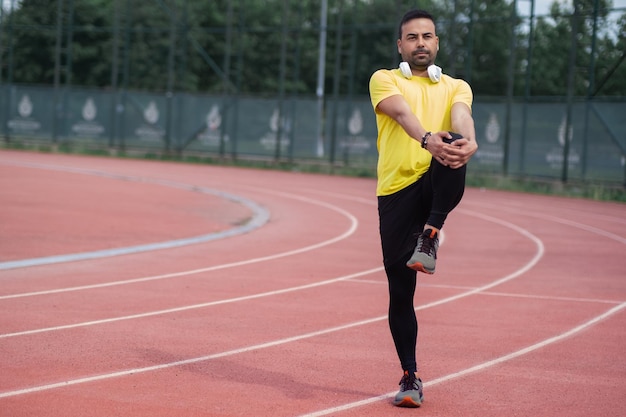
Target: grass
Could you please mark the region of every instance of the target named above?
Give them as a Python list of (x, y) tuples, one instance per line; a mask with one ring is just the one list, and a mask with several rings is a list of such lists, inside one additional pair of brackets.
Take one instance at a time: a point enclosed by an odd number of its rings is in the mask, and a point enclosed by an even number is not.
[[(289, 171), (367, 178), (376, 178), (375, 162), (346, 165), (340, 162), (332, 165), (327, 161), (301, 159), (290, 161), (277, 161), (269, 157), (242, 157), (234, 158), (202, 153), (188, 153), (160, 152), (144, 149), (121, 150), (98, 147), (88, 147), (83, 144), (66, 142), (58, 145), (14, 140), (0, 144), (0, 148), (53, 153), (80, 154), (85, 155), (181, 162), (186, 163), (203, 164)], [(522, 192), (606, 201), (626, 202), (626, 184), (607, 183), (571, 180), (566, 183), (553, 178), (521, 177), (479, 173), (473, 172), (469, 167), (466, 186), (481, 188)]]

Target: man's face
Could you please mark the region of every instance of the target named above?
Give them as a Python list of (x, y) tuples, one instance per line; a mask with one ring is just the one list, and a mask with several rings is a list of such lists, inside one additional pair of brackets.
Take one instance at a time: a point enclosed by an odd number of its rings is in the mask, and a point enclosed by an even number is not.
[(429, 65), (433, 64), (437, 55), (438, 45), (439, 40), (435, 33), (435, 26), (431, 19), (424, 18), (418, 18), (406, 22), (402, 27), (402, 38), (397, 41), (398, 51), (401, 54), (403, 61), (408, 62), (411, 67), (420, 70), (425, 71)]

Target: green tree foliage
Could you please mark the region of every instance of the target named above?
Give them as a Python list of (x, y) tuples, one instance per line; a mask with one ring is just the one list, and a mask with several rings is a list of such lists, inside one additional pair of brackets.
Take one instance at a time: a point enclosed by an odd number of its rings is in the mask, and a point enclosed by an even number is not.
[[(6, 73), (12, 72), (13, 81), (27, 83), (52, 83), (54, 79), (55, 65), (55, 48), (57, 36), (61, 37), (65, 43), (71, 40), (72, 48), (66, 49), (61, 65), (66, 68), (71, 64), (76, 70), (71, 74), (86, 85), (105, 85), (109, 80), (110, 68), (102, 57), (109, 55), (109, 51), (105, 51), (110, 36), (108, 24), (109, 12), (108, 1), (104, 0), (76, 1), (62, 9), (63, 22), (73, 21), (72, 25), (65, 25), (62, 31), (57, 32), (58, 3), (51, 0), (22, 0), (17, 10), (3, 19), (4, 38), (12, 43), (13, 72), (5, 70)], [(6, 66), (8, 50), (5, 46), (3, 61)]]
[[(169, 90), (193, 93), (286, 94), (314, 95), (317, 87), (320, 28), (320, 0), (22, 0), (13, 12), (3, 10), (0, 42), (3, 83), (53, 84), (57, 68), (61, 84), (107, 88), (123, 88), (161, 92)], [(535, 19), (531, 61), (527, 62), (529, 18), (513, 14), (513, 0), (424, 0), (418, 6), (431, 11), (436, 19), (441, 46), (437, 62), (449, 74), (469, 80), (476, 95), (504, 96), (508, 88), (510, 57), (514, 57), (513, 67), (514, 93), (520, 96), (525, 90), (526, 72), (531, 69), (531, 94), (535, 96), (566, 95), (573, 11), (555, 1), (549, 15)], [(396, 46), (398, 22), (403, 13), (417, 5), (413, 0), (328, 0), (325, 91), (329, 93), (338, 87), (340, 94), (366, 95), (370, 76), (376, 69), (396, 67), (399, 60)], [(598, 0), (597, 26), (598, 30), (594, 55), (592, 51), (595, 0), (576, 0), (580, 26), (576, 41), (576, 95), (626, 95), (626, 65), (624, 61), (626, 14), (610, 13), (611, 0)], [(57, 28), (59, 4), (62, 11), (60, 32)], [(55, 48), (60, 38), (61, 50)]]
[[(538, 18), (537, 28), (534, 40), (535, 44), (534, 58), (532, 62), (532, 75), (531, 90), (534, 95), (566, 95), (568, 75), (570, 69), (569, 60), (572, 41), (573, 10), (569, 10), (559, 3), (552, 3), (549, 16)], [(591, 56), (594, 13), (593, 0), (577, 0), (578, 6), (577, 22), (579, 30), (576, 39), (576, 57), (573, 69), (577, 79), (575, 91), (576, 95), (585, 96), (588, 91), (589, 70), (593, 58), (595, 62), (594, 79), (601, 78), (607, 74), (610, 67), (617, 63), (624, 50), (618, 48), (614, 35), (604, 29), (609, 27), (607, 10), (610, 4), (605, 0), (600, 0), (597, 17), (598, 37), (595, 54)], [(621, 94), (618, 89), (614, 91), (604, 90), (606, 95), (624, 94), (624, 83), (622, 82)]]
[[(506, 95), (508, 83), (508, 68), (510, 56), (515, 60), (515, 71), (519, 68), (522, 56), (517, 50), (513, 55), (511, 37), (519, 37), (520, 20), (513, 11), (513, 7), (511, 3), (504, 0), (486, 0), (482, 1), (462, 0), (457, 3), (453, 26), (449, 23), (447, 27), (453, 27), (452, 32), (461, 35), (450, 41), (453, 45), (448, 44), (447, 48), (453, 50), (454, 56), (450, 56), (450, 64), (455, 70), (457, 74), (471, 82), (474, 92), (479, 95), (502, 96)], [(515, 45), (519, 45), (520, 40), (516, 39)]]

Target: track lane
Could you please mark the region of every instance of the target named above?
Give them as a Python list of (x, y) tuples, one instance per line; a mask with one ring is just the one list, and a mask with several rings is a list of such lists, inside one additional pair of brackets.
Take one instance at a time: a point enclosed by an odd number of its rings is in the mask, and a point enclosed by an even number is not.
[[(537, 242), (538, 251), (536, 256), (523, 268), (516, 272), (508, 275), (494, 282), (490, 283), (483, 287), (483, 290), (515, 278), (521, 275), (539, 259), (541, 255), (541, 245)], [(455, 301), (459, 299), (479, 292), (481, 288), (479, 288), (441, 299), (438, 299), (430, 303), (421, 306), (417, 309), (429, 308)], [(49, 365), (44, 369), (49, 369), (54, 363), (58, 363), (57, 352), (67, 343), (63, 340), (64, 345), (55, 349), (51, 349), (52, 356), (48, 361)], [(97, 350), (94, 352), (97, 356), (92, 359), (83, 357), (86, 361), (86, 365), (90, 366), (97, 361), (97, 357), (104, 356), (111, 356), (111, 354), (106, 354)], [(80, 355), (79, 351), (84, 353), (85, 347), (78, 345), (76, 354), (70, 354), (68, 358), (74, 358)], [(324, 303), (324, 298), (326, 294), (322, 293), (317, 302), (313, 302), (313, 305), (319, 305), (328, 304), (328, 302)], [(151, 329), (158, 328), (158, 322), (152, 322), (152, 324), (144, 324), (141, 328)], [(234, 313), (223, 313), (217, 315), (220, 317), (226, 317), (228, 322), (230, 323)], [(168, 340), (174, 337), (171, 328), (167, 331), (163, 332), (165, 338)], [(385, 316), (374, 318), (374, 321), (380, 321), (385, 319)], [(357, 323), (364, 324), (369, 323), (372, 319), (366, 319), (365, 322), (360, 321)], [(303, 305), (297, 303), (296, 307), (303, 310)], [(219, 333), (224, 334), (226, 328), (221, 328)], [(124, 333), (124, 342), (128, 341), (126, 333)], [(50, 346), (50, 340), (42, 342)], [(15, 344), (15, 351), (19, 349), (19, 344)], [(333, 312), (329, 318), (335, 318), (336, 316)], [(341, 307), (337, 306), (334, 310), (331, 307), (331, 311), (337, 310)], [(119, 352), (113, 356), (119, 357), (121, 353)], [(517, 233), (526, 233), (522, 230), (518, 230)], [(242, 311), (238, 306), (235, 311)], [(244, 316), (247, 316), (247, 312), (244, 310)], [(342, 302), (343, 297), (337, 301)], [(109, 341), (109, 343), (115, 345), (114, 342)], [(515, 228), (512, 224), (509, 227)], [(261, 314), (260, 317), (267, 317)], [(150, 338), (154, 340), (154, 335)], [(144, 339), (140, 335), (139, 339)], [(319, 317), (319, 311), (316, 316)], [(230, 325), (226, 327), (230, 329)], [(295, 313), (291, 312), (292, 316)]]
[[(170, 415), (178, 410), (188, 410), (188, 415), (244, 415), (248, 408), (234, 404), (234, 396), (243, 387), (248, 387), (262, 397), (258, 407), (271, 415), (295, 415), (302, 411), (321, 410), (320, 404), (332, 402), (334, 406), (368, 399), (389, 392), (397, 382), (398, 376), (384, 316), (379, 316), (379, 320), (345, 328), (255, 350), (231, 351), (232, 355), (219, 357), (212, 360), (123, 377), (89, 382), (69, 387), (3, 399), (1, 404), (28, 410), (34, 415), (46, 415), (46, 404), (54, 403), (56, 397), (76, 400), (73, 410), (79, 410), (96, 400), (101, 407), (89, 410), (92, 415), (101, 415), (123, 404), (126, 416), (150, 410), (151, 415)], [(528, 346), (544, 337), (576, 325), (607, 307), (607, 303), (619, 302), (623, 295), (621, 284), (610, 279), (624, 270), (622, 266), (610, 262), (619, 249), (612, 252), (614, 246), (607, 243), (608, 235), (602, 237), (610, 250), (596, 253), (603, 269), (593, 278), (573, 266), (564, 277), (559, 274), (559, 266), (570, 254), (560, 242), (580, 238), (581, 229), (572, 224), (552, 221), (556, 218), (584, 224), (577, 215), (565, 218), (564, 214), (577, 211), (565, 210), (559, 199), (543, 198), (543, 211), (554, 218), (537, 219), (504, 210), (511, 206), (515, 208), (514, 199), (508, 198), (490, 200), (497, 204), (479, 208), (481, 213), (496, 216), (535, 233), (545, 244), (546, 256), (527, 274), (498, 286), (498, 295), (483, 295), (479, 292), (418, 312), (422, 324), (420, 346), (429, 347), (429, 352), (420, 351), (428, 365), (429, 379), (427, 404), (429, 415), (454, 415), (462, 405), (469, 415), (480, 409), (481, 415), (496, 415), (500, 402), (487, 403), (480, 401), (482, 393), (487, 392), (496, 400), (500, 394), (507, 400), (508, 412), (515, 414), (515, 409), (524, 410), (524, 405), (516, 398), (508, 398), (502, 388), (514, 386), (515, 378), (503, 361), (480, 370), (479, 374), (486, 377), (458, 378), (471, 383), (477, 382), (474, 397), (481, 407), (472, 408), (453, 379), (432, 379), (450, 370), (446, 365), (448, 361), (438, 355), (441, 340), (452, 340), (451, 354), (452, 358), (462, 357), (464, 344), (472, 340), (469, 334), (453, 338), (443, 332), (439, 337), (425, 332), (445, 330), (444, 326), (470, 316), (472, 311), (479, 307), (498, 316), (501, 321), (501, 328), (494, 326), (494, 318), (485, 313), (473, 324), (476, 329), (493, 329), (492, 337), (497, 340), (517, 324), (529, 320), (532, 324), (520, 337), (514, 346), (504, 337), (495, 348), (505, 356), (516, 349), (524, 349), (523, 342), (528, 341)], [(447, 242), (442, 248), (442, 256), (450, 257), (456, 262), (443, 262), (436, 277), (420, 277), (419, 302), (456, 296), (463, 288), (444, 288), (464, 285), (469, 291), (480, 287), (475, 284), (491, 282), (499, 263), (520, 265), (513, 250), (499, 252), (497, 257), (477, 266), (472, 260), (477, 255), (492, 252), (489, 236), (484, 236), (485, 222), (460, 211), (447, 226)], [(308, 325), (325, 308), (324, 297), (342, 296), (341, 301), (334, 300), (328, 308), (336, 312), (361, 307), (364, 303), (368, 308), (383, 309), (384, 297), (384, 277), (375, 273), (370, 277), (360, 277), (344, 283), (359, 286), (352, 290), (338, 291), (335, 284), (298, 292), (295, 301), (289, 296), (272, 305), (276, 318), (290, 317), (286, 312), (307, 309), (308, 316), (290, 325), (303, 324)], [(362, 407), (350, 408), (338, 415), (349, 415), (366, 410), (367, 415), (387, 415), (390, 411), (389, 404), (382, 399)], [(240, 316), (240, 320), (254, 327), (254, 314), (269, 326), (276, 321), (262, 315), (267, 303), (260, 299), (249, 304), (260, 307)], [(600, 221), (591, 226), (620, 237), (620, 215), (608, 211), (600, 217), (611, 227), (607, 230)], [(532, 381), (544, 392), (550, 392), (550, 387), (559, 385), (541, 378), (543, 370), (531, 361), (524, 365), (539, 375)], [(181, 352), (168, 349), (145, 349), (146, 355), (156, 361), (179, 357)], [(530, 313), (505, 314), (515, 306), (520, 308), (525, 304), (538, 306), (530, 310), (549, 318), (549, 326), (545, 327)], [(492, 238), (501, 250), (506, 245), (519, 250), (523, 257), (529, 247), (516, 236), (512, 241)], [(461, 209), (476, 208), (465, 203), (487, 203), (494, 193), (486, 197), (469, 189)], [(539, 396), (542, 410), (555, 410), (549, 407), (566, 406), (558, 396)], [(620, 403), (616, 403), (615, 390), (607, 390), (608, 394), (598, 406), (620, 411)], [(577, 352), (571, 336), (554, 343), (556, 351)], [(287, 189), (302, 183), (324, 183), (318, 178), (313, 179), (300, 175), (287, 181)], [(364, 291), (366, 296), (360, 306), (353, 307), (350, 302), (355, 291)], [(609, 330), (616, 317), (619, 321), (624, 314), (616, 313), (600, 325), (593, 324), (592, 331), (606, 325)], [(528, 357), (541, 361), (547, 349), (532, 350)], [(171, 381), (178, 381), (177, 387), (166, 392), (167, 402), (160, 401), (163, 397), (162, 387), (171, 385)], [(491, 357), (493, 352), (481, 350), (477, 341), (476, 358)], [(596, 369), (608, 369), (607, 358), (597, 358)], [(260, 179), (248, 179), (239, 177), (241, 189)], [(293, 263), (284, 267), (285, 271), (310, 264), (309, 260), (304, 264)], [(377, 249), (375, 241), (362, 247), (369, 253)], [(599, 234), (587, 229), (582, 233), (590, 240)], [(488, 375), (497, 375), (502, 384), (491, 384)], [(474, 365), (464, 363), (451, 362), (449, 367), (468, 366), (470, 370)], [(555, 223), (565, 232), (563, 237), (552, 231)], [(470, 250), (474, 255), (468, 254), (468, 242), (458, 242), (472, 236)], [(365, 389), (353, 385), (355, 381), (367, 381)], [(288, 274), (279, 273), (283, 276), (276, 283), (289, 282)], [(575, 374), (577, 368), (563, 361), (563, 365)], [(270, 333), (259, 324), (257, 330), (267, 337)], [(568, 315), (565, 305), (577, 312), (576, 316)], [(560, 319), (550, 321), (553, 315), (563, 311)], [(359, 237), (369, 240), (374, 234), (369, 232)], [(332, 252), (330, 247), (322, 250), (328, 258)], [(521, 200), (526, 204), (532, 199), (522, 195)], [(350, 194), (353, 202), (361, 197), (357, 194)], [(588, 384), (593, 387), (599, 386), (595, 379)], [(303, 378), (294, 372), (294, 368), (301, 370)], [(503, 229), (492, 224), (488, 230)], [(599, 331), (598, 338), (606, 337), (605, 332)], [(107, 400), (101, 396), (101, 392), (108, 392)], [(342, 256), (351, 255), (347, 247)], [(594, 295), (598, 296), (599, 306), (593, 300)], [(331, 314), (327, 319), (341, 320)], [(203, 320), (196, 319), (199, 330)], [(358, 205), (343, 206), (353, 210)], [(588, 298), (576, 296), (587, 292)], [(215, 398), (225, 399), (216, 405)], [(602, 296), (609, 293), (613, 294), (609, 299)], [(494, 297), (503, 302), (488, 301)], [(561, 379), (572, 374), (561, 373)], [(192, 251), (185, 251), (193, 260)], [(511, 359), (511, 364), (520, 359), (516, 357)], [(177, 338), (183, 345), (185, 337)], [(432, 313), (435, 319), (429, 319), (428, 313)], [(324, 269), (331, 270), (331, 265), (325, 265)], [(553, 209), (558, 211), (560, 217), (554, 214)], [(359, 180), (357, 188), (364, 184)], [(599, 207), (594, 204), (592, 212)], [(552, 260), (554, 253), (560, 254)], [(493, 342), (488, 346), (494, 350)], [(590, 331), (587, 327), (580, 332)], [(355, 260), (359, 254), (352, 254)], [(454, 354), (456, 348), (461, 354)], [(571, 300), (561, 300), (570, 296)], [(310, 193), (319, 193), (317, 189)]]

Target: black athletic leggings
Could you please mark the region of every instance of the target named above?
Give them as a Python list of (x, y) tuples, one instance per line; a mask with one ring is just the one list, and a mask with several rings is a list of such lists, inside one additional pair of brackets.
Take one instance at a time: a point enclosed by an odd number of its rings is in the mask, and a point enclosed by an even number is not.
[(412, 254), (416, 244), (416, 237), (427, 223), (441, 229), (448, 215), (459, 203), (464, 193), (466, 168), (452, 169), (442, 165), (433, 159), (428, 171), (415, 183), (391, 195), (378, 197), (379, 223), (384, 265), (388, 280), (389, 292), (389, 325), (400, 362), (403, 369), (414, 373), (417, 369), (415, 352), (418, 328), (413, 302), (416, 285), (416, 272), (405, 265)]

